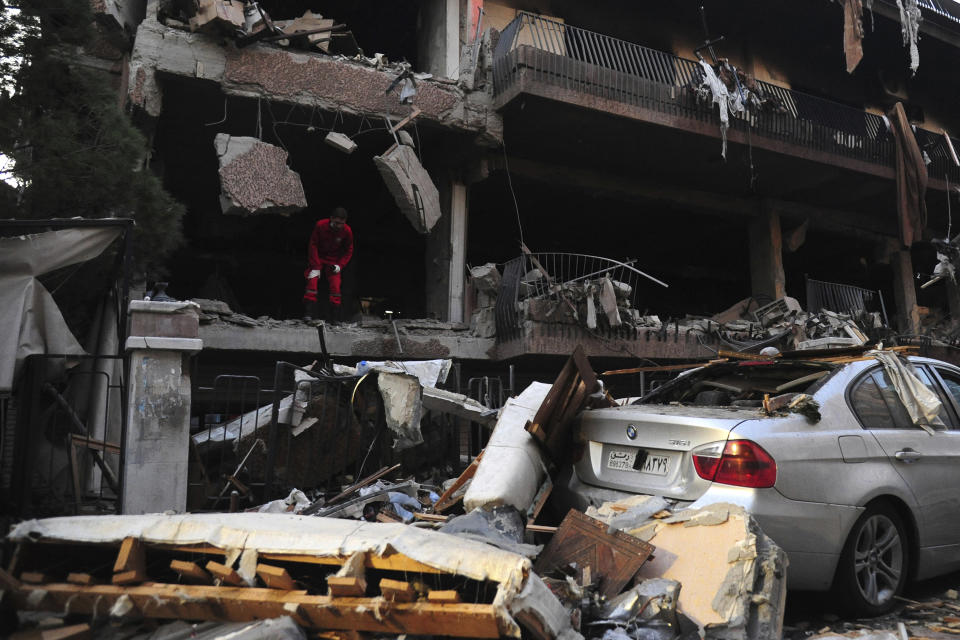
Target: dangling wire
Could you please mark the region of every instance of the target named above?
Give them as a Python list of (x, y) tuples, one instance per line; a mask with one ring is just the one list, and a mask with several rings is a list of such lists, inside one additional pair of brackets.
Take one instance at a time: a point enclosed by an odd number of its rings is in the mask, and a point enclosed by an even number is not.
[(261, 104), (261, 99), (258, 95), (257, 102), (257, 107), (256, 130), (258, 140), (262, 140), (262, 127)]
[(224, 111), (222, 119), (214, 122), (205, 123), (205, 126), (211, 126), (221, 124), (227, 120), (227, 106), (228, 108), (227, 98), (224, 98)]
[(507, 177), (509, 189), (513, 200), (518, 226), (521, 244), (525, 244), (523, 231), (518, 204), (512, 181), (511, 172), (510, 172), (506, 148), (505, 139), (502, 145), (505, 169)]

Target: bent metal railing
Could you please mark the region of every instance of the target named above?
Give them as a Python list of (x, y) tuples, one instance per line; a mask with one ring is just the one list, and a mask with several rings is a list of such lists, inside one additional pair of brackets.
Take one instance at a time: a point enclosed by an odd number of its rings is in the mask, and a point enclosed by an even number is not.
[[(702, 70), (698, 62), (525, 12), (518, 12), (517, 16), (501, 33), (494, 52), (494, 91), (499, 97), (518, 84), (521, 72), (534, 81), (672, 115), (719, 124), (717, 110), (712, 103), (698, 102), (695, 89), (701, 82)], [(751, 106), (744, 114), (731, 114), (730, 129), (889, 167), (894, 163), (894, 143), (882, 116), (758, 80), (755, 91), (764, 103), (762, 107)], [(960, 181), (960, 169), (953, 164), (943, 135), (917, 129), (918, 143), (931, 159), (929, 170), (932, 177), (943, 178), (948, 170), (951, 182)]]

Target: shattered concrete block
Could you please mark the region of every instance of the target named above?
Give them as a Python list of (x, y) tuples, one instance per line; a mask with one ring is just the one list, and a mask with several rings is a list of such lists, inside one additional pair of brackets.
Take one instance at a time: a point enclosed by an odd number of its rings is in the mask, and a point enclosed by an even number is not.
[(196, 13), (190, 20), (191, 30), (215, 33), (221, 31), (243, 30), (245, 24), (244, 7), (244, 2), (237, 0), (198, 0)]
[(494, 424), (497, 416), (497, 410), (488, 408), (477, 401), (464, 395), (432, 387), (424, 387), (422, 395), (423, 408), (431, 411), (435, 411), (461, 417), (480, 424)]
[(350, 154), (357, 148), (357, 144), (348, 136), (344, 134), (336, 132), (330, 132), (325, 136), (324, 141), (327, 145), (344, 152), (345, 153)]
[(420, 420), (422, 413), (421, 384), (417, 377), (411, 375), (387, 373), (380, 371), (378, 375), (378, 385), (384, 402), (386, 425), (395, 434), (394, 449), (402, 450), (424, 442), (420, 428)]
[(496, 293), (499, 289), (501, 281), (501, 275), (495, 263), (486, 263), (485, 265), (470, 268), (470, 274), (471, 280), (476, 288), (479, 292)]
[(237, 137), (221, 133), (215, 137), (215, 146), (220, 165), (221, 205), (223, 213), (243, 215), (266, 213), (276, 213), (286, 216), (306, 208), (307, 204), (299, 175), (287, 167), (287, 151), (251, 137)]
[(388, 153), (373, 158), (388, 189), (391, 193), (400, 209), (419, 233), (425, 234), (429, 233), (441, 216), (439, 194), (435, 185), (412, 148), (405, 145), (399, 145)]
[(487, 338), (496, 336), (496, 322), (495, 307), (491, 306), (487, 306), (475, 310), (471, 316), (470, 326), (472, 334), (478, 337)]
[(231, 315), (234, 313), (224, 301), (199, 298), (193, 298), (192, 301), (198, 304), (202, 313), (227, 315)]
[(657, 548), (656, 555), (642, 567), (639, 573), (640, 578), (668, 578), (683, 584), (679, 599), (679, 611), (705, 630), (705, 637), (729, 640), (777, 640), (781, 639), (786, 591), (787, 555), (762, 532), (754, 519), (739, 506), (728, 504), (712, 504), (699, 509), (689, 509), (629, 532), (647, 540)]

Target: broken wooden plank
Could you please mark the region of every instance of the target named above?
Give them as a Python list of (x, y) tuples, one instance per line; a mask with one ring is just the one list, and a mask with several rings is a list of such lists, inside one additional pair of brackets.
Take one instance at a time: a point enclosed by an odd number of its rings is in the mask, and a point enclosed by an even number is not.
[(399, 463), (390, 467), (386, 467), (350, 486), (339, 494), (325, 503), (324, 506), (329, 506), (337, 503), (345, 498), (385, 476), (400, 469), (401, 465)]
[[(54, 583), (41, 586), (22, 585), (14, 594), (16, 605), (24, 609), (64, 610), (69, 600), (71, 613), (88, 614), (109, 610), (120, 597), (126, 596), (143, 615), (150, 618), (233, 621), (246, 621), (287, 615), (284, 608), (289, 602), (298, 605), (310, 628), (326, 630), (354, 630), (360, 632), (488, 638), (500, 638), (501, 632), (494, 605), (485, 604), (414, 602), (410, 603), (388, 602), (381, 598), (339, 600), (328, 596), (312, 596), (303, 591), (286, 591), (263, 588), (249, 588), (179, 585), (163, 585), (120, 587), (112, 584), (86, 587), (64, 583)], [(31, 594), (40, 591), (47, 592), (41, 604), (32, 601)], [(382, 615), (370, 615), (376, 610)]]
[(178, 560), (171, 560), (170, 568), (180, 575), (183, 580), (200, 584), (212, 584), (213, 580), (210, 574), (194, 562)]
[(482, 450), (467, 467), (456, 480), (440, 497), (434, 505), (434, 511), (439, 514), (447, 510), (456, 504), (462, 497), (455, 499), (451, 498), (466, 482), (473, 478), (484, 453)]
[(285, 568), (266, 564), (258, 563), (256, 569), (257, 576), (262, 580), (267, 587), (275, 589), (292, 590), (296, 589), (296, 584)]
[(66, 579), (68, 583), (82, 585), (93, 585), (99, 583), (90, 573), (69, 573)]
[(212, 561), (208, 561), (205, 567), (206, 571), (226, 585), (242, 587), (247, 585), (244, 579), (233, 569), (223, 564)]
[(427, 601), (431, 603), (443, 604), (453, 604), (460, 603), (461, 601), (459, 593), (455, 590), (429, 590), (427, 596)]
[(19, 589), (21, 585), (21, 581), (16, 578), (10, 573), (0, 568), (0, 590), (5, 591), (13, 591)]
[(668, 365), (649, 366), (603, 371), (600, 376), (634, 374), (644, 372), (664, 372), (684, 370), (703, 367), (728, 362), (728, 358), (719, 358), (706, 361), (692, 363)]
[(367, 585), (366, 581), (363, 577), (351, 576), (331, 576), (327, 578), (328, 594), (332, 597), (362, 597), (366, 594)]
[(414, 519), (429, 522), (445, 522), (451, 517), (446, 515), (432, 514), (426, 513), (414, 512)]
[(532, 524), (528, 524), (525, 528), (526, 531), (534, 533), (544, 533), (553, 534), (558, 531), (558, 527), (554, 526)]
[(575, 510), (571, 509), (544, 550), (538, 558), (534, 568), (538, 574), (545, 575), (575, 562), (577, 569), (577, 581), (582, 584), (584, 570), (588, 569), (591, 575), (598, 580), (599, 592), (609, 597), (615, 597), (630, 582), (654, 550), (653, 546), (621, 531), (608, 534), (608, 525)]
[[(429, 565), (419, 562), (400, 553), (389, 553), (382, 556), (368, 553), (364, 564), (365, 568), (396, 571), (417, 572), (435, 574), (446, 572)], [(317, 556), (302, 554), (293, 554), (265, 552), (259, 554), (259, 559), (278, 562), (287, 562), (337, 566), (341, 566), (350, 558), (342, 556)], [(176, 551), (194, 554), (201, 554), (227, 556), (229, 552), (218, 547), (206, 544), (188, 545), (171, 545), (157, 544), (155, 548), (170, 551)]]
[(90, 625), (86, 623), (38, 630), (28, 632), (26, 631), (16, 633), (9, 637), (12, 640), (86, 640), (93, 637)]
[(414, 602), (417, 598), (417, 592), (409, 582), (393, 580), (384, 578), (380, 580), (379, 587), (382, 595), (387, 601), (402, 602)]
[(138, 538), (128, 537), (123, 540), (113, 569), (114, 573), (113, 584), (128, 584), (145, 581), (147, 577), (146, 570), (145, 547)]
[(718, 357), (722, 358), (744, 360), (771, 360), (778, 356), (763, 356), (758, 354), (754, 354), (742, 352), (725, 350), (722, 349), (717, 352)]

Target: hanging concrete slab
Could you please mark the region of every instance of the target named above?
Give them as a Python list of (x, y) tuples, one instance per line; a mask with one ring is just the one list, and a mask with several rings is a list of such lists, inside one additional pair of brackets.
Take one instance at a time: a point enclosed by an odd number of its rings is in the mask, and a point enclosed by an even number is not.
[(425, 234), (429, 233), (441, 216), (439, 194), (435, 185), (429, 175), (420, 162), (414, 149), (401, 143), (381, 156), (375, 156), (374, 160), (388, 189), (391, 193), (400, 209), (419, 233)]
[(220, 200), (223, 214), (246, 215), (268, 213), (287, 215), (303, 210), (307, 204), (299, 175), (287, 166), (287, 151), (252, 137), (238, 137), (220, 133), (215, 137), (215, 146), (220, 165), (219, 173), (221, 186)]

